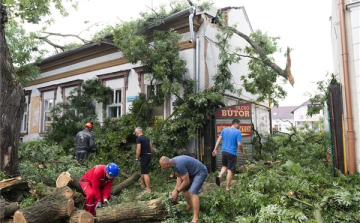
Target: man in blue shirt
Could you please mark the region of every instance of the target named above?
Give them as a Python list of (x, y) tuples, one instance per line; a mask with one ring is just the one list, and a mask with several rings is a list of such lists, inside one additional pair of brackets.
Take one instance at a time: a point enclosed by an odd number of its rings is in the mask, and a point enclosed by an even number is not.
[(177, 177), (177, 182), (174, 190), (171, 192), (172, 196), (171, 200), (176, 201), (178, 195), (181, 191), (187, 203), (187, 210), (193, 211), (193, 218), (191, 222), (195, 223), (199, 222), (199, 213), (200, 203), (199, 199), (198, 194), (208, 174), (206, 166), (198, 160), (186, 155), (181, 155), (171, 159), (165, 156), (162, 156), (159, 161), (160, 166), (164, 171), (172, 167)]
[(240, 121), (237, 119), (233, 119), (231, 127), (223, 129), (217, 141), (214, 149), (212, 153), (213, 156), (216, 156), (218, 146), (223, 138), (222, 149), (222, 168), (217, 178), (216, 176), (216, 184), (220, 187), (220, 181), (224, 173), (227, 172), (226, 183), (226, 190), (230, 190), (230, 183), (232, 179), (234, 173), (236, 169), (237, 157), (237, 149), (239, 148), (245, 157), (245, 154), (243, 148), (241, 133), (239, 129), (240, 125)]

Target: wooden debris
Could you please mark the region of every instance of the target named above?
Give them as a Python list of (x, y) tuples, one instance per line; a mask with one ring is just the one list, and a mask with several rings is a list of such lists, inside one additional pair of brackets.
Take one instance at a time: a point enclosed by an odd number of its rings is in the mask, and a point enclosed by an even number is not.
[(33, 204), (32, 206), (25, 208), (19, 210), (15, 212), (13, 220), (14, 220), (14, 223), (42, 223), (55, 222), (62, 219), (68, 218), (71, 214), (74, 209), (73, 192), (71, 188), (66, 186), (61, 188), (56, 189), (51, 195), (47, 196)]
[(108, 223), (129, 222), (131, 219), (134, 223), (137, 219), (139, 222), (150, 221), (160, 221), (164, 220), (166, 216), (165, 205), (164, 200), (159, 198), (148, 201), (130, 202), (119, 204), (114, 206), (110, 206), (103, 208), (97, 209), (97, 214), (95, 220), (98, 223)]

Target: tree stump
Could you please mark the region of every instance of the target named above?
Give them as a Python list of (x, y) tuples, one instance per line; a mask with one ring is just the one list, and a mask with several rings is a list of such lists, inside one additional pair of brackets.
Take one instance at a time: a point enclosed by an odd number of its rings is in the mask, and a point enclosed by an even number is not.
[(14, 220), (14, 223), (48, 223), (50, 219), (52, 223), (61, 219), (68, 218), (71, 214), (74, 209), (73, 193), (72, 189), (66, 186), (61, 188), (56, 189), (51, 195), (47, 196), (33, 204), (32, 206), (25, 208), (19, 210), (15, 212), (13, 220)]
[(114, 195), (116, 195), (120, 193), (123, 189), (128, 187), (135, 183), (140, 177), (140, 174), (136, 172), (132, 175), (132, 176), (121, 183), (113, 187), (112, 191)]
[(92, 214), (84, 210), (76, 209), (71, 213), (71, 215), (69, 221), (71, 223), (92, 223), (94, 222), (94, 218)]
[(62, 172), (58, 177), (56, 181), (56, 187), (59, 188), (64, 186), (68, 186), (73, 189), (74, 189), (79, 192), (83, 193), (83, 191), (80, 185), (80, 181), (79, 183), (80, 178), (76, 176), (69, 174), (71, 173), (66, 172)]
[(110, 206), (102, 208), (96, 210), (97, 214), (95, 220), (98, 223), (110, 223), (127, 222), (138, 219), (140, 221), (148, 220), (153, 221), (161, 221), (166, 218), (165, 205), (164, 200), (159, 198), (148, 201), (130, 202), (119, 204), (114, 206)]

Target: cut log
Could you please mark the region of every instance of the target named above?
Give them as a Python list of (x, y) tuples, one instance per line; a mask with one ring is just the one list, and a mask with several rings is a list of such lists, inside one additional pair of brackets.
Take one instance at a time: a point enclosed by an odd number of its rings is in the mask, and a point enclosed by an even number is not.
[(17, 182), (21, 180), (21, 177), (15, 177), (17, 178), (13, 178), (0, 181), (0, 189), (4, 188), (16, 183)]
[(136, 172), (132, 175), (132, 176), (121, 183), (113, 187), (112, 191), (114, 195), (116, 195), (120, 193), (123, 189), (128, 187), (135, 183), (140, 177), (140, 174)]
[(19, 208), (19, 204), (16, 202), (6, 202), (4, 208), (4, 218), (6, 218), (12, 216)]
[(73, 193), (72, 189), (66, 186), (61, 188), (56, 189), (51, 195), (47, 196), (40, 200), (36, 202), (31, 206), (26, 208), (21, 209), (15, 212), (13, 220), (14, 220), (14, 223), (47, 223), (51, 219), (52, 223), (58, 221), (61, 219), (68, 218), (71, 214), (74, 209)]
[(75, 209), (72, 213), (69, 220), (70, 223), (92, 223), (94, 222), (94, 218), (92, 214), (84, 210), (76, 209)]
[(62, 172), (58, 177), (56, 181), (56, 187), (59, 188), (64, 186), (68, 186), (73, 189), (74, 189), (79, 192), (83, 193), (83, 191), (80, 185), (80, 181), (79, 183), (80, 178), (76, 176), (72, 175), (71, 174), (67, 172)]
[(98, 209), (96, 210), (97, 214), (95, 218), (95, 222), (100, 223), (108, 223), (129, 222), (130, 220), (133, 222), (137, 220), (143, 222), (144, 220), (149, 221), (163, 221), (166, 217), (165, 207), (165, 203), (163, 199), (158, 198), (148, 201), (133, 202), (129, 202), (125, 203)]
[(4, 193), (9, 192), (15, 190), (25, 190), (29, 189), (29, 187), (28, 182), (23, 180), (19, 177), (15, 178), (9, 179), (1, 181), (0, 182), (0, 189), (1, 193)]
[(23, 197), (23, 192), (29, 190), (29, 184), (27, 181), (23, 180), (19, 177), (14, 178), (1, 181), (0, 182), (0, 192), (3, 198), (4, 198), (9, 201), (14, 201), (12, 202), (20, 201)]

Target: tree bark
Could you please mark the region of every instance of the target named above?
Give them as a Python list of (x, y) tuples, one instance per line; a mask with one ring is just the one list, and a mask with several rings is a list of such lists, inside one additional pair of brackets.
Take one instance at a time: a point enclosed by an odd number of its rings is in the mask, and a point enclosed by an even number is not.
[(6, 218), (12, 216), (19, 208), (19, 204), (16, 202), (6, 202), (4, 208), (4, 218)]
[(76, 176), (69, 174), (71, 173), (66, 172), (62, 172), (58, 177), (56, 181), (56, 187), (59, 188), (64, 186), (68, 186), (73, 189), (74, 189), (79, 192), (83, 193), (83, 191), (80, 185), (80, 181), (79, 183), (80, 178)]
[(50, 195), (54, 192), (56, 188), (54, 187), (47, 186), (47, 185), (42, 183), (40, 184), (31, 184), (30, 187), (30, 193), (39, 199), (43, 198)]
[(52, 194), (40, 200), (31, 206), (26, 208), (21, 209), (15, 212), (13, 220), (14, 220), (14, 223), (48, 223), (51, 218), (51, 222), (55, 222), (69, 217), (74, 209), (73, 192), (71, 188), (66, 186), (61, 188), (56, 189)]
[(159, 198), (148, 201), (130, 202), (119, 204), (114, 206), (110, 206), (103, 208), (97, 209), (97, 216), (95, 221), (98, 223), (109, 223), (128, 222), (131, 220), (135, 223), (137, 219), (139, 223), (145, 220), (156, 221), (154, 220), (160, 221), (164, 220), (166, 216), (165, 207), (164, 201)]
[(24, 109), (24, 93), (21, 85), (17, 80), (10, 53), (6, 43), (4, 27), (6, 20), (3, 18), (7, 17), (1, 0), (0, 5), (0, 96), (1, 94), (0, 103), (0, 170), (9, 175), (14, 175), (18, 173), (18, 147), (20, 135), (21, 121)]
[(113, 187), (112, 191), (114, 195), (116, 195), (120, 193), (123, 189), (128, 187), (135, 183), (140, 177), (139, 173), (135, 172), (132, 176), (121, 183)]
[(19, 177), (15, 178), (14, 178), (6, 180), (0, 182), (0, 190), (2, 197), (6, 198), (9, 201), (19, 201), (22, 199), (22, 195), (24, 191), (28, 191), (29, 189), (29, 184), (28, 182), (23, 180)]
[(69, 221), (69, 223), (92, 223), (94, 222), (94, 218), (92, 214), (84, 210), (76, 209), (71, 213), (71, 215)]

